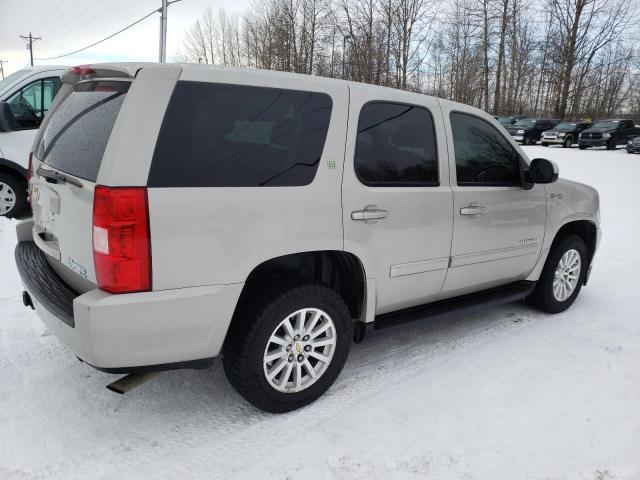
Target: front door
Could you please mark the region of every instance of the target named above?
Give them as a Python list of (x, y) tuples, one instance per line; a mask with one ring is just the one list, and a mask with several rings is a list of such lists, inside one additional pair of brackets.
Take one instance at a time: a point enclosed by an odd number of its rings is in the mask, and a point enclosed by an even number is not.
[(444, 125), (437, 100), (417, 94), (413, 97), (392, 91), (379, 91), (375, 101), (371, 101), (370, 87), (350, 86), (350, 108), (343, 183), (343, 217), (345, 250), (353, 253), (363, 260), (369, 285), (375, 285), (375, 312), (379, 314), (435, 300), (442, 288), (447, 271), (452, 229), (452, 193), (450, 189), (446, 144), (435, 139), (443, 138)]
[(522, 187), (520, 170), (524, 161), (516, 149), (502, 133), (486, 120), (472, 114), (455, 111), (445, 111), (445, 116), (450, 122), (448, 137), (453, 149), (451, 153), (451, 172), (454, 203), (454, 224), (450, 266), (441, 298), (455, 296), (485, 289), (526, 278), (536, 263), (539, 256), (545, 232), (546, 216), (546, 193), (543, 185), (537, 185), (528, 190)]

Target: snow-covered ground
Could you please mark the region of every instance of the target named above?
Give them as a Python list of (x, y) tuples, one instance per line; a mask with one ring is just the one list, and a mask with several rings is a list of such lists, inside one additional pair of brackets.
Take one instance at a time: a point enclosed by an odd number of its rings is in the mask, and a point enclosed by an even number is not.
[(454, 321), (414, 323), (377, 333), (354, 347), (344, 371), (329, 393), (306, 409), (284, 415), (268, 415), (252, 408), (228, 385), (219, 363), (206, 371), (169, 372), (122, 397), (103, 388), (116, 377), (96, 371), (76, 360), (42, 325), (34, 313), (21, 305), (19, 280), (13, 261), (14, 223), (0, 219), (0, 479), (44, 478), (69, 479), (145, 478), (260, 479), (378, 479), (581, 480), (640, 479), (640, 156), (614, 151), (525, 147), (530, 157), (543, 156), (559, 162), (562, 176), (594, 185), (600, 191), (604, 235), (590, 281), (570, 311), (554, 316), (541, 314), (518, 302)]

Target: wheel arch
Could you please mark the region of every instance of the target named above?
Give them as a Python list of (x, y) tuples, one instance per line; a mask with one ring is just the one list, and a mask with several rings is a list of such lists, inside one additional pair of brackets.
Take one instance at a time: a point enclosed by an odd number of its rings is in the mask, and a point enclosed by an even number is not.
[(542, 254), (533, 270), (527, 279), (537, 281), (545, 264), (550, 251), (561, 241), (565, 238), (573, 234), (580, 236), (586, 244), (589, 255), (587, 265), (590, 266), (596, 251), (597, 245), (597, 227), (594, 221), (586, 219), (569, 220), (561, 225), (556, 232), (550, 245)]
[(26, 189), (27, 183), (26, 177), (27, 175), (27, 170), (20, 165), (8, 159), (0, 158), (0, 173), (11, 174), (22, 182)]
[(306, 280), (321, 283), (335, 290), (345, 301), (352, 317), (358, 319), (364, 315), (366, 308), (366, 296), (367, 282), (365, 268), (362, 261), (352, 253), (339, 250), (321, 250), (292, 253), (276, 257), (266, 260), (254, 267), (247, 277), (236, 308), (249, 299), (259, 289), (276, 281), (290, 281)]
[(587, 246), (589, 254), (588, 264), (590, 265), (596, 250), (597, 242), (597, 228), (595, 223), (589, 220), (575, 220), (563, 224), (557, 232), (551, 245), (551, 250), (560, 241), (570, 235), (575, 234), (581, 237)]

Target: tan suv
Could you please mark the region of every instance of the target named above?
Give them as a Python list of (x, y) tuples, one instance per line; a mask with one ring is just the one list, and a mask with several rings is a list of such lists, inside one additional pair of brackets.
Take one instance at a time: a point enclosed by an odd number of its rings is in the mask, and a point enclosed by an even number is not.
[(248, 401), (267, 411), (284, 412), (312, 402), (328, 389), (342, 370), (353, 339), (363, 339), (366, 327), (380, 328), (411, 319), (447, 315), (524, 298), (537, 307), (554, 314), (569, 307), (587, 279), (600, 234), (598, 195), (593, 188), (558, 178), (557, 166), (545, 159), (530, 160), (496, 121), (478, 109), (414, 93), (304, 75), (192, 65), (100, 64), (70, 71), (34, 143), (30, 183), (33, 218), (18, 225), (17, 264), (25, 286), (24, 304), (33, 305), (50, 330), (83, 361), (105, 372), (133, 374), (110, 386), (121, 393), (160, 370), (205, 366), (220, 355), (230, 382)]

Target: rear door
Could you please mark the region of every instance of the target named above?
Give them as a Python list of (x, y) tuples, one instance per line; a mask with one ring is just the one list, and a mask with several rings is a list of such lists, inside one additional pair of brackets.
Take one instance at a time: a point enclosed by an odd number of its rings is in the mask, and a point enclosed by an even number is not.
[(69, 285), (82, 292), (94, 287), (96, 279), (93, 259), (92, 236), (92, 216), (94, 188), (104, 153), (117, 117), (131, 83), (127, 80), (103, 80), (97, 79), (79, 82), (66, 94), (66, 98), (53, 110), (40, 135), (33, 156), (33, 175), (30, 185), (34, 224), (34, 242), (49, 256), (50, 263)]
[(506, 137), (487, 120), (472, 113), (453, 109), (443, 112), (450, 122), (448, 132), (451, 147), (451, 171), (454, 206), (453, 216), (454, 224), (450, 266), (441, 297), (450, 297), (481, 290), (524, 279), (533, 268), (539, 255), (545, 231), (546, 215), (546, 198), (544, 185), (535, 185), (530, 191), (521, 186), (520, 171), (523, 160), (516, 149)]
[(376, 90), (374, 98), (370, 87), (350, 86), (349, 123), (343, 180), (343, 215), (345, 250), (352, 252), (364, 262), (369, 284), (375, 284), (376, 313), (379, 314), (427, 302), (436, 299), (443, 285), (447, 269), (452, 227), (452, 195), (448, 177), (446, 144), (443, 140), (444, 128), (438, 102), (430, 97), (398, 93), (393, 90)]

